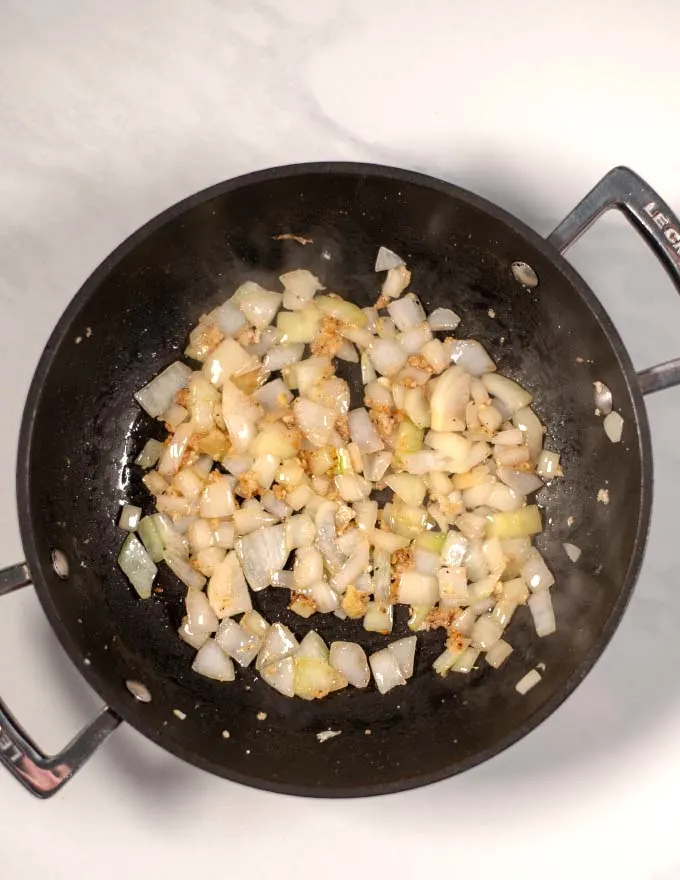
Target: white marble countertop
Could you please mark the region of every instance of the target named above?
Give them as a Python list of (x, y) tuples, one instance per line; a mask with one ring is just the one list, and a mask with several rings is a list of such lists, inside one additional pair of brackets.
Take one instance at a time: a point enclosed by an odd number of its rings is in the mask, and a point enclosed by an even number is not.
[[(0, 438), (0, 561), (6, 565), (22, 558), (15, 505), (14, 462), (21, 411), (33, 369), (54, 322), (87, 275), (126, 235), (167, 205), (213, 182), (268, 165), (317, 159), (358, 159), (426, 170), (490, 197), (545, 234), (607, 169), (621, 162), (632, 166), (680, 210), (680, 88), (675, 74), (680, 7), (662, 1), (551, 4), (528, 0), (471, 4), (460, 0), (253, 0), (119, 0), (114, 4), (101, 0), (4, 0), (0, 9), (0, 307), (5, 342), (0, 350), (4, 389)], [(680, 849), (676, 818), (680, 781), (679, 574), (676, 497), (679, 476), (680, 389), (649, 398), (657, 479), (654, 517), (646, 561), (631, 606), (610, 647), (582, 686), (547, 722), (513, 748), (479, 768), (430, 788), (374, 800), (323, 802), (287, 799), (226, 783), (187, 766), (123, 727), (64, 790), (48, 804), (35, 801), (4, 773), (0, 774), (0, 850), (3, 876), (18, 878), (186, 877), (205, 872), (260, 877), (274, 867), (278, 879), (347, 876), (344, 840), (351, 843), (358, 876), (414, 877), (423, 872), (467, 876), (680, 878)], [(56, 751), (99, 704), (56, 642), (30, 588), (3, 599), (0, 620), (0, 693), (41, 744)], [(639, 368), (680, 354), (680, 303), (657, 263), (621, 219), (601, 222), (570, 254), (610, 311)]]

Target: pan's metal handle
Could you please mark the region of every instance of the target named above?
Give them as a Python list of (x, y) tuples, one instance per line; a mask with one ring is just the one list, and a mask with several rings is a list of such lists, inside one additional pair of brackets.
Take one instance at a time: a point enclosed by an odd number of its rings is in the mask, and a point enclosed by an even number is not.
[[(87, 727), (83, 729), (65, 749), (55, 756), (45, 756), (28, 736), (0, 698), (0, 761), (24, 787), (34, 795), (42, 799), (50, 798), (78, 771), (94, 752), (118, 726), (121, 720), (108, 706)], [(0, 597), (31, 583), (30, 573), (25, 563), (0, 570)]]
[[(680, 294), (680, 222), (668, 206), (642, 178), (626, 167), (616, 167), (608, 173), (556, 228), (548, 238), (548, 242), (562, 252), (572, 245), (602, 213), (612, 208), (621, 210), (637, 231), (646, 239), (661, 261)], [(641, 390), (645, 394), (680, 384), (680, 358), (646, 369), (638, 374)]]

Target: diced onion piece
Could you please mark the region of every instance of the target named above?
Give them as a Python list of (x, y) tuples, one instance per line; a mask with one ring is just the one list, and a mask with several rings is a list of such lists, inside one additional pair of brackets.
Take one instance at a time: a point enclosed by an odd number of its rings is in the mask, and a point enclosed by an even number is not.
[(278, 378), (268, 382), (254, 392), (252, 396), (264, 409), (269, 411), (276, 410), (281, 407), (288, 407), (292, 400), (292, 395), (281, 378)]
[(448, 350), (440, 340), (436, 339), (432, 339), (425, 344), (422, 348), (421, 353), (432, 367), (436, 373), (441, 373), (449, 366), (450, 358)]
[(292, 406), (296, 422), (304, 435), (312, 444), (319, 447), (327, 444), (332, 433), (336, 418), (336, 414), (326, 407), (305, 398), (297, 398)]
[(478, 418), (482, 426), (488, 431), (493, 433), (499, 429), (503, 421), (503, 417), (496, 407), (490, 404), (484, 404), (480, 403), (477, 408)]
[(436, 576), (439, 569), (440, 563), (439, 553), (427, 549), (416, 544), (413, 549), (413, 558), (416, 571), (422, 574)]
[(216, 546), (226, 549), (232, 549), (234, 545), (234, 536), (235, 532), (233, 523), (229, 522), (222, 522), (213, 530), (213, 539)]
[(541, 637), (549, 635), (556, 631), (556, 625), (553, 607), (549, 589), (545, 588), (533, 593), (528, 600), (528, 604), (532, 614), (537, 635)]
[(279, 587), (292, 590), (294, 587), (294, 579), (293, 572), (287, 570), (283, 570), (274, 573), (272, 576), (272, 586)]
[(393, 606), (377, 601), (375, 602), (369, 602), (363, 620), (364, 629), (369, 632), (376, 632), (385, 635), (391, 633), (393, 625)]
[[(505, 511), (514, 511), (519, 509), (525, 501), (524, 497), (515, 492), (509, 486), (499, 483), (492, 483), (490, 491), (487, 500), (478, 504), (473, 505), (473, 507), (479, 507), (485, 504), (496, 510)], [(463, 497), (466, 498), (466, 492)]]
[(481, 378), (488, 392), (499, 400), (511, 415), (518, 410), (529, 405), (533, 398), (531, 394), (514, 381), (497, 373), (486, 373)]
[[(376, 602), (385, 605), (391, 605), (391, 577), (392, 573), (391, 564), (391, 551), (387, 549), (375, 546), (372, 553), (373, 573), (373, 594)], [(391, 623), (389, 628), (391, 631)]]
[(536, 548), (532, 548), (528, 554), (521, 571), (522, 577), (525, 582), (533, 592), (537, 591), (541, 591), (551, 586), (555, 583), (555, 579), (546, 564), (541, 554)]
[(157, 563), (162, 560), (163, 556), (164, 544), (158, 531), (154, 517), (144, 517), (139, 521), (138, 532), (139, 536), (152, 561)]
[(219, 619), (231, 617), (240, 613), (247, 612), (252, 609), (252, 603), (244, 575), (236, 553), (232, 551), (227, 554), (223, 561), (216, 566), (213, 574), (208, 583), (207, 594), (210, 605)]
[(192, 647), (197, 650), (207, 641), (210, 636), (208, 632), (201, 631), (199, 632), (194, 632), (189, 625), (188, 619), (185, 616), (178, 630), (179, 637)]
[(385, 478), (385, 484), (394, 491), (397, 496), (407, 504), (415, 506), (422, 505), (426, 492), (426, 488), (425, 483), (420, 476), (404, 473), (393, 474)]
[(201, 573), (207, 577), (212, 577), (217, 566), (226, 557), (226, 550), (218, 547), (208, 547), (198, 552), (195, 558), (195, 566)]
[(467, 470), (467, 461), (472, 445), (470, 441), (456, 432), (431, 430), (425, 437), (426, 444), (442, 453), (449, 459), (448, 469), (453, 472)]
[(303, 308), (310, 303), (316, 293), (324, 288), (319, 279), (307, 270), (297, 269), (279, 276), (279, 280), (284, 287), (283, 307), (289, 310), (296, 311)]
[(480, 650), (470, 645), (457, 657), (452, 667), (453, 671), (466, 674), (472, 671), (479, 656)]
[(286, 531), (284, 525), (274, 525), (259, 529), (241, 537), (235, 542), (235, 548), (249, 586), (255, 591), (260, 591), (271, 584), (273, 573), (284, 568), (290, 551), (286, 545)]
[[(426, 322), (420, 324), (398, 335), (398, 341), (409, 356), (414, 355), (419, 355), (426, 344), (432, 340), (432, 332)], [(408, 376), (416, 381), (416, 379), (423, 385), (430, 379), (431, 371), (410, 366), (403, 371), (402, 376)]]
[(539, 533), (543, 529), (539, 509), (534, 505), (529, 505), (518, 510), (496, 513), (488, 518), (488, 535), (497, 537), (501, 540), (524, 537)]
[(344, 592), (349, 585), (355, 582), (359, 576), (368, 570), (369, 562), (369, 545), (367, 540), (363, 536), (355, 551), (336, 573), (331, 582), (331, 586), (338, 592)]
[(396, 341), (392, 339), (373, 339), (368, 352), (372, 363), (376, 371), (381, 375), (390, 377), (396, 375), (405, 365), (407, 361), (407, 354), (403, 347)]
[(451, 350), (451, 360), (472, 376), (479, 377), (497, 370), (494, 362), (480, 343), (472, 339), (465, 340), (456, 340), (452, 343)]
[(476, 621), (472, 629), (471, 637), (473, 645), (477, 648), (487, 651), (500, 639), (504, 628), (489, 614), (482, 614)]
[(285, 344), (312, 343), (318, 336), (322, 315), (314, 306), (307, 306), (296, 312), (280, 312), (277, 317), (277, 325), (280, 341)]
[(470, 594), (468, 588), (465, 568), (461, 566), (450, 566), (439, 569), (438, 576), (438, 583), (440, 603), (443, 608), (453, 608), (468, 604), (471, 600)]
[(456, 618), (452, 625), (455, 630), (462, 635), (466, 636), (470, 636), (477, 616), (472, 607), (468, 607)]
[(292, 657), (285, 658), (268, 664), (260, 669), (261, 678), (269, 685), (283, 695), (291, 698), (295, 696), (295, 665)]
[(301, 588), (310, 587), (322, 578), (323, 574), (323, 558), (320, 552), (316, 547), (310, 546), (306, 546), (298, 549), (296, 553), (293, 573), (296, 587)]
[(346, 341), (337, 351), (335, 357), (349, 363), (359, 363), (359, 356), (356, 349), (352, 343)]
[(461, 566), (468, 550), (468, 542), (466, 537), (454, 529), (447, 533), (442, 549), (441, 554), (442, 564), (446, 566)]
[(127, 504), (125, 504), (121, 509), (121, 511), (118, 524), (120, 528), (126, 531), (132, 532), (136, 531), (140, 522), (142, 511), (139, 507)]
[(376, 272), (386, 271), (404, 265), (404, 260), (395, 253), (387, 248), (380, 246), (376, 259), (374, 270)]
[(192, 664), (192, 670), (198, 674), (208, 678), (223, 682), (233, 681), (235, 677), (234, 665), (212, 638), (201, 646)]
[(406, 681), (402, 673), (396, 656), (389, 648), (385, 648), (371, 655), (369, 659), (370, 665), (376, 685), (380, 693), (384, 694), (388, 692), (396, 686), (405, 685)]
[(298, 548), (306, 548), (313, 544), (316, 536), (316, 527), (311, 518), (306, 514), (301, 514), (287, 518), (285, 525), (285, 539), (288, 550), (292, 550)]
[(329, 664), (340, 673), (349, 683), (358, 688), (366, 687), (370, 680), (370, 671), (368, 662), (365, 652), (358, 644), (344, 641), (336, 641), (331, 644)]
[(328, 583), (327, 581), (320, 579), (309, 587), (305, 592), (308, 592), (320, 612), (325, 614), (337, 611), (339, 609), (340, 601), (339, 596)]
[(272, 322), (282, 302), (282, 294), (267, 290), (252, 282), (251, 288), (240, 298), (239, 307), (250, 323), (258, 330), (262, 330)]
[(265, 490), (270, 488), (274, 480), (280, 464), (279, 456), (268, 453), (261, 454), (255, 457), (251, 470), (252, 475), (255, 479), (260, 490)]
[(349, 473), (337, 475), (334, 479), (336, 488), (341, 498), (348, 503), (358, 502), (367, 499), (372, 488), (370, 483), (360, 475)]
[(206, 578), (201, 574), (178, 553), (174, 550), (171, 550), (166, 547), (163, 558), (165, 562), (175, 575), (180, 580), (188, 587), (193, 588), (198, 590), (202, 589), (206, 582)]
[(516, 427), (521, 429), (525, 435), (526, 441), (529, 451), (531, 460), (536, 463), (542, 450), (543, 440), (544, 428), (537, 416), (530, 407), (523, 407), (515, 412), (512, 418), (512, 422)]
[(179, 471), (172, 482), (172, 487), (177, 491), (185, 498), (190, 501), (195, 501), (203, 489), (203, 479), (191, 468), (187, 467)]
[(537, 475), (510, 468), (498, 467), (496, 471), (496, 476), (516, 493), (526, 496), (544, 487), (543, 482)]
[(459, 367), (454, 366), (445, 371), (436, 381), (436, 385), (431, 398), (431, 425), (434, 431), (457, 431), (465, 429), (465, 410), (470, 394), (470, 376)]
[(329, 658), (329, 650), (324, 641), (314, 630), (310, 630), (302, 640), (296, 653), (296, 657), (302, 657), (320, 660), (327, 662)]
[(408, 286), (411, 280), (411, 273), (405, 265), (401, 264), (389, 269), (381, 290), (381, 296), (386, 300), (393, 299), (399, 296)]
[(372, 482), (377, 482), (382, 479), (390, 466), (393, 457), (393, 453), (389, 451), (383, 451), (370, 455), (364, 456), (364, 474), (365, 478)]
[(144, 547), (137, 537), (132, 533), (127, 536), (118, 557), (118, 564), (142, 600), (150, 598), (153, 582), (157, 572), (157, 567)]
[(426, 606), (424, 605), (434, 606), (439, 598), (439, 589), (437, 580), (434, 576), (424, 575), (415, 571), (406, 571), (401, 574), (399, 581), (397, 601), (402, 604)]
[(277, 345), (272, 347), (266, 354), (263, 361), (263, 365), (266, 370), (271, 372), (276, 370), (280, 370), (297, 363), (302, 359), (304, 352), (304, 343), (294, 344), (289, 343), (285, 345)]
[(513, 428), (499, 432), (492, 440), (493, 445), (514, 446), (521, 445), (523, 442), (523, 434), (521, 430), (517, 428)]
[(263, 636), (250, 633), (232, 619), (228, 618), (222, 621), (218, 628), (215, 640), (223, 652), (235, 660), (243, 667), (248, 666), (256, 657), (263, 644)]
[(414, 667), (415, 653), (417, 642), (417, 636), (409, 636), (388, 644), (388, 649), (393, 655), (397, 661), (400, 671), (403, 677), (408, 680), (413, 674)]
[(430, 406), (425, 391), (420, 387), (408, 389), (405, 394), (404, 404), (403, 408), (410, 419), (420, 430), (430, 426)]
[(216, 631), (218, 627), (218, 620), (205, 594), (202, 590), (192, 588), (187, 591), (186, 597), (187, 623), (190, 630), (194, 633), (212, 633)]
[(538, 474), (545, 479), (549, 480), (562, 475), (562, 471), (560, 467), (560, 454), (546, 450), (542, 450), (539, 456), (538, 463), (536, 469)]
[(221, 518), (233, 515), (236, 509), (236, 504), (231, 483), (229, 478), (217, 473), (212, 480), (205, 488), (202, 493), (199, 509), (202, 518)]
[(297, 454), (300, 445), (299, 441), (287, 426), (279, 422), (262, 424), (258, 433), (250, 445), (249, 451), (252, 455), (257, 456), (268, 454), (277, 456), (281, 460), (287, 459)]
[(343, 323), (356, 327), (363, 328), (367, 322), (367, 317), (361, 308), (353, 303), (336, 296), (324, 296), (315, 296), (314, 303), (321, 313), (331, 317)]
[(431, 312), (428, 318), (428, 322), (432, 331), (450, 331), (455, 330), (462, 320), (453, 310), (446, 308), (437, 308)]
[(428, 606), (411, 606), (409, 615), (408, 624), (409, 629), (414, 632), (419, 631), (424, 628), (423, 625), (426, 619), (432, 611), (432, 608)]
[(181, 461), (187, 448), (187, 444), (193, 432), (193, 429), (190, 423), (180, 425), (168, 444), (164, 448), (164, 450), (158, 465), (158, 470), (161, 475), (165, 477), (173, 476), (179, 469)]
[(291, 513), (291, 507), (284, 502), (278, 499), (271, 491), (261, 496), (261, 503), (264, 510), (282, 520), (285, 520)]
[(170, 430), (174, 430), (189, 417), (189, 411), (184, 407), (178, 404), (171, 404), (171, 406), (166, 410), (161, 419)]
[(378, 377), (367, 353), (363, 352), (360, 359), (361, 369), (362, 384), (366, 385), (375, 380)]
[(250, 610), (244, 614), (239, 624), (242, 629), (247, 633), (263, 640), (269, 630), (270, 626), (264, 617), (254, 610)]
[(604, 418), (603, 425), (606, 434), (610, 441), (614, 443), (620, 442), (624, 424), (624, 420), (618, 412), (612, 411)]
[(488, 664), (494, 668), (499, 668), (505, 661), (513, 651), (512, 646), (502, 639), (499, 639), (487, 652), (485, 655), (485, 659)]
[(176, 393), (186, 386), (192, 374), (191, 368), (182, 362), (176, 361), (169, 366), (133, 396), (139, 404), (150, 416), (157, 418), (165, 412), (174, 400)]
[(295, 670), (294, 679), (294, 691), (296, 696), (308, 700), (324, 698), (331, 692), (347, 687), (348, 680), (325, 660), (312, 657), (301, 657), (296, 654), (294, 661)]
[(297, 640), (289, 628), (279, 623), (274, 623), (269, 629), (265, 637), (264, 643), (257, 657), (256, 666), (259, 670), (271, 663), (293, 654), (297, 651), (299, 644)]
[(445, 676), (459, 657), (469, 647), (469, 640), (464, 638), (459, 638), (456, 643), (456, 647), (447, 647), (435, 660), (432, 666), (435, 672), (441, 676)]
[(515, 689), (522, 695), (526, 694), (530, 690), (541, 681), (541, 674), (536, 670), (531, 670), (515, 685)]
[[(398, 427), (394, 443), (395, 456), (402, 457), (403, 464), (406, 464), (405, 459), (406, 457), (418, 452), (422, 449), (423, 441), (423, 429), (419, 428), (407, 417), (403, 417)], [(414, 472), (410, 466), (407, 470)]]
[(225, 336), (233, 337), (246, 325), (246, 320), (243, 314), (234, 303), (227, 301), (223, 305), (219, 306), (206, 316), (206, 322), (216, 326), (220, 329)]
[(207, 356), (203, 366), (203, 373), (217, 388), (221, 388), (225, 382), (233, 377), (254, 371), (261, 366), (259, 360), (250, 354), (234, 339), (226, 338)]
[(575, 564), (581, 556), (581, 549), (577, 546), (566, 541), (563, 545), (565, 551), (570, 560)]
[(349, 411), (348, 415), (348, 426), (352, 442), (356, 443), (359, 449), (362, 454), (371, 454), (383, 450), (384, 446), (368, 413), (365, 408), (360, 408)]
[(135, 464), (145, 469), (153, 467), (158, 461), (163, 450), (163, 445), (160, 441), (153, 439), (149, 439), (145, 444), (141, 451), (135, 460)]
[(408, 294), (387, 304), (387, 309), (390, 316), (399, 330), (403, 332), (407, 331), (417, 326), (426, 320), (425, 312), (418, 298), (413, 294)]

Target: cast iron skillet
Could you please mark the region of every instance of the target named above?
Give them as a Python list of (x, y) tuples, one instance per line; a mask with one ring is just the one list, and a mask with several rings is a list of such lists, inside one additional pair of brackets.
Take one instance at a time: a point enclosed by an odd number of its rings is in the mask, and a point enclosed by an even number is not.
[[(560, 254), (604, 209), (620, 207), (652, 246), (680, 286), (680, 226), (658, 196), (633, 173), (621, 167), (610, 172), (546, 241), (501, 209), (456, 186), (412, 172), (369, 165), (324, 163), (270, 169), (221, 183), (170, 208), (133, 235), (100, 266), (66, 309), (42, 355), (26, 403), (19, 445), (17, 488), (20, 522), (27, 563), (2, 572), (0, 594), (31, 581), (66, 652), (109, 707), (58, 757), (44, 757), (0, 703), (0, 758), (29, 790), (42, 797), (55, 793), (123, 719), (170, 752), (212, 773), (268, 790), (308, 796), (362, 796), (407, 789), (447, 777), (488, 759), (519, 739), (555, 710), (590, 670), (618, 625), (639, 570), (650, 516), (652, 477), (650, 438), (641, 394), (680, 382), (680, 366), (675, 361), (637, 376), (616, 330), (592, 292)], [(164, 593), (139, 602), (115, 564), (123, 536), (116, 526), (119, 503), (126, 499), (150, 509), (138, 468), (131, 464), (147, 433), (161, 434), (133, 402), (133, 392), (179, 355), (196, 320), (248, 277), (273, 285), (281, 272), (304, 266), (363, 306), (375, 300), (378, 278), (371, 269), (380, 244), (404, 255), (414, 272), (414, 287), (428, 309), (450, 304), (465, 317), (460, 331), (484, 342), (501, 370), (534, 392), (536, 410), (547, 426), (550, 446), (561, 451), (566, 476), (538, 495), (550, 524), (538, 542), (558, 580), (553, 595), (559, 627), (555, 636), (537, 640), (526, 608), (518, 612), (507, 637), (516, 650), (500, 672), (482, 664), (472, 675), (438, 678), (429, 667), (442, 648), (443, 631), (420, 635), (415, 680), (383, 697), (374, 690), (349, 690), (313, 704), (280, 696), (248, 670), (231, 686), (212, 682), (190, 671), (192, 651), (175, 634), (182, 612), (182, 587), (166, 569), (159, 576)], [(312, 626), (326, 639), (355, 638), (370, 651), (384, 640), (365, 633), (358, 622), (294, 618), (285, 608), (284, 591), (257, 593), (257, 604), (269, 618), (278, 617), (301, 636)], [(611, 445), (594, 413), (593, 381), (606, 382), (626, 423), (621, 444)], [(513, 685), (536, 664), (545, 664), (542, 683), (522, 698)], [(522, 286), (510, 270), (514, 261), (528, 262), (540, 279), (537, 288)], [(583, 549), (578, 565), (570, 564), (560, 544), (568, 538)], [(152, 702), (135, 701), (125, 682), (143, 682)], [(70, 571), (62, 580), (53, 567), (53, 550), (64, 553)], [(287, 231), (314, 240), (309, 246), (273, 237)], [(342, 734), (320, 745), (315, 734), (331, 727)], [(599, 488), (609, 489), (609, 506), (596, 501)], [(405, 627), (402, 613), (394, 633)]]

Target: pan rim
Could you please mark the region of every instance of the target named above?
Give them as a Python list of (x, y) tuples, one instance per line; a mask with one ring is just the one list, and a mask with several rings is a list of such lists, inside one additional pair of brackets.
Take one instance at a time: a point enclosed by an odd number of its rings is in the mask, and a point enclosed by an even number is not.
[[(67, 306), (51, 334), (34, 373), (24, 407), (18, 443), (16, 485), (20, 532), (27, 562), (40, 603), (62, 647), (95, 692), (132, 727), (173, 755), (207, 772), (252, 787), (281, 794), (325, 798), (364, 797), (409, 790), (443, 780), (476, 766), (508, 749), (553, 714), (590, 672), (616, 631), (640, 573), (650, 524), (653, 488), (652, 446), (646, 409), (630, 356), (612, 321), (592, 290), (561, 253), (522, 221), (495, 204), (459, 186), (419, 172), (377, 164), (327, 161), (284, 165), (259, 170), (217, 183), (173, 204), (128, 236), (89, 276)], [(604, 627), (588, 654), (569, 678), (522, 724), (497, 743), (463, 761), (445, 765), (438, 770), (388, 782), (370, 783), (345, 789), (281, 782), (241, 773), (210, 760), (184, 746), (146, 720), (135, 705), (120, 702), (106, 678), (84, 663), (82, 653), (62, 620), (39, 562), (40, 554), (33, 531), (30, 503), (30, 464), (33, 430), (44, 384), (56, 352), (68, 335), (81, 309), (95, 293), (101, 282), (130, 252), (169, 221), (208, 200), (248, 186), (282, 178), (313, 174), (374, 177), (421, 186), (463, 201), (510, 227), (548, 258), (584, 300), (602, 328), (617, 358), (628, 390), (635, 418), (642, 478), (635, 544), (629, 567)]]

